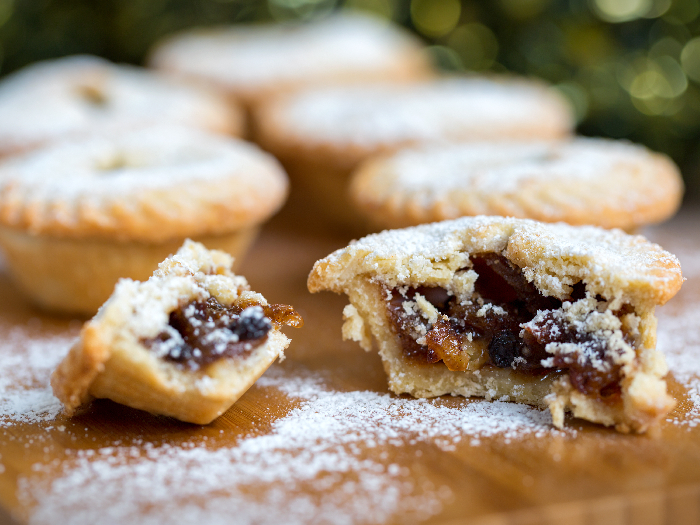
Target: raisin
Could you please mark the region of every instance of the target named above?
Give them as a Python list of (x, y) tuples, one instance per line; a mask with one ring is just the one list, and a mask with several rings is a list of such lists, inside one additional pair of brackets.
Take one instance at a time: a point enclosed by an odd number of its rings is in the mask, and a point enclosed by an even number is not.
[(493, 364), (500, 368), (506, 368), (511, 366), (516, 357), (520, 357), (522, 344), (516, 334), (509, 330), (502, 330), (494, 334), (494, 335), (488, 347), (489, 356)]
[(240, 341), (244, 341), (256, 339), (264, 337), (272, 327), (271, 321), (265, 316), (261, 307), (257, 306), (247, 308), (241, 312), (240, 316), (229, 324), (228, 328), (233, 334), (237, 335)]
[(193, 301), (171, 312), (168, 325), (181, 336), (181, 342), (174, 341), (168, 331), (161, 332), (155, 338), (142, 340), (143, 345), (162, 355), (165, 360), (172, 361), (194, 370), (210, 364), (223, 357), (245, 356), (266, 341), (267, 336), (273, 325), (278, 327), (282, 325), (303, 326), (303, 318), (289, 305), (258, 305), (251, 301), (225, 306), (212, 297), (205, 301)]

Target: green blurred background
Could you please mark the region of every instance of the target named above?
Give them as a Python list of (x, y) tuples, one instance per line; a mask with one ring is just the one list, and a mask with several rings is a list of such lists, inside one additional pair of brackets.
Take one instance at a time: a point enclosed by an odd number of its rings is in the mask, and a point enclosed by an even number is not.
[(580, 134), (630, 139), (671, 155), (681, 167), (688, 187), (688, 197), (700, 198), (700, 25), (700, 0), (267, 0), (0, 0), (0, 77), (36, 60), (76, 53), (93, 53), (120, 62), (141, 63), (152, 42), (172, 32), (189, 26), (274, 20), (307, 19), (322, 16), (336, 9), (351, 8), (367, 10), (391, 19), (417, 33), (428, 45), (438, 65), (452, 71), (510, 71), (547, 79), (571, 99), (577, 111)]

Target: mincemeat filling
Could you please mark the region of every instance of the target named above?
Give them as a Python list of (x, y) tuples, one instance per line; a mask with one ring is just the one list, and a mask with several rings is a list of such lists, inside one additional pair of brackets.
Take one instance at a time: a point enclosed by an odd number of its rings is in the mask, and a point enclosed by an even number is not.
[[(405, 355), (415, 361), (425, 363), (443, 362), (451, 371), (473, 370), (489, 365), (501, 368), (511, 368), (531, 374), (542, 374), (557, 370), (567, 370), (572, 384), (578, 391), (604, 399), (619, 395), (620, 365), (614, 363), (604, 341), (577, 330), (552, 314), (546, 313), (533, 325), (532, 321), (539, 312), (552, 312), (561, 308), (563, 301), (556, 298), (543, 296), (524, 276), (519, 268), (497, 253), (471, 256), (472, 268), (478, 275), (475, 284), (475, 301), (461, 304), (443, 289), (426, 287), (386, 290), (390, 297), (387, 303), (392, 328), (400, 340)], [(430, 326), (417, 314), (406, 310), (404, 303), (417, 295), (423, 296), (442, 315)], [(548, 343), (573, 343), (586, 346), (586, 352), (576, 356), (552, 355), (545, 351)], [(568, 301), (574, 302), (586, 296), (584, 283), (579, 283), (574, 286)], [(554, 366), (545, 368), (540, 362), (549, 358)], [(620, 316), (630, 311), (624, 308), (614, 314)], [(465, 345), (472, 351), (470, 355), (464, 351)], [(630, 342), (625, 333), (625, 341)]]
[(284, 325), (298, 327), (303, 326), (303, 320), (293, 307), (285, 305), (263, 305), (252, 302), (242, 302), (227, 307), (212, 297), (205, 301), (192, 301), (170, 313), (168, 327), (154, 338), (143, 340), (142, 344), (166, 360), (180, 364), (192, 370), (198, 369), (225, 357), (247, 356), (257, 347), (265, 342), (273, 326), (278, 328)]

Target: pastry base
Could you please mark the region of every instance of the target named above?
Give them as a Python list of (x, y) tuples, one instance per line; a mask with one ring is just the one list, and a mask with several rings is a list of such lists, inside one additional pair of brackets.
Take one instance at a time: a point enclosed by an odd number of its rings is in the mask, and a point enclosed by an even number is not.
[[(179, 368), (158, 358), (154, 354), (123, 340), (112, 348), (108, 359), (96, 368), (88, 362), (102, 355), (103, 351), (98, 338), (80, 339), (72, 349), (67, 359), (61, 364), (52, 377), (52, 385), (64, 401), (69, 413), (92, 398), (106, 398), (130, 407), (196, 424), (208, 424), (223, 413), (249, 389), (252, 385), (283, 352), (290, 340), (279, 331), (271, 331), (267, 341), (244, 359), (222, 359), (201, 370), (193, 372)], [(100, 370), (95, 376), (85, 377), (85, 381), (81, 380), (83, 371), (91, 368)], [(85, 382), (89, 383), (87, 390), (83, 389)]]
[[(109, 298), (117, 281), (124, 277), (142, 281), (147, 279), (164, 259), (177, 251), (185, 238), (175, 239), (164, 243), (152, 244), (133, 242), (113, 242), (106, 240), (81, 240), (32, 235), (8, 228), (0, 228), (0, 240), (9, 269), (18, 287), (40, 307), (50, 311), (91, 316)], [(198, 237), (194, 239), (204, 244), (207, 248), (225, 251), (240, 261), (260, 229), (255, 227), (224, 235)]]

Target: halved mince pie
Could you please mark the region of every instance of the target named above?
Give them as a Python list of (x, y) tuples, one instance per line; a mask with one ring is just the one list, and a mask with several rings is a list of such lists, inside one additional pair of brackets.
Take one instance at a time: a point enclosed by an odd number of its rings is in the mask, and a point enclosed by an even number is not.
[(311, 292), (326, 290), (347, 294), (351, 303), (344, 310), (343, 338), (356, 340), (368, 351), (376, 339), (392, 391), (425, 398), (447, 394), (493, 398), (550, 407), (555, 427), (563, 427), (565, 412), (627, 432), (643, 432), (664, 417), (675, 405), (662, 378), (667, 370), (663, 355), (656, 350), (655, 306), (665, 303), (680, 289), (683, 279), (677, 258), (644, 238), (598, 228), (539, 223), (532, 220), (478, 216), (369, 235), (315, 263), (307, 284)]
[(92, 398), (106, 398), (132, 407), (198, 424), (207, 424), (227, 410), (279, 356), (281, 360), (290, 341), (280, 330), (282, 325), (300, 327), (304, 322), (291, 306), (268, 304), (263, 296), (250, 290), (246, 279), (231, 272), (232, 258), (224, 252), (206, 249), (203, 245), (188, 240), (176, 254), (162, 262), (151, 278), (144, 282), (123, 279), (95, 317), (83, 326), (80, 338), (53, 374), (51, 382), (55, 395), (61, 400), (68, 415)]

